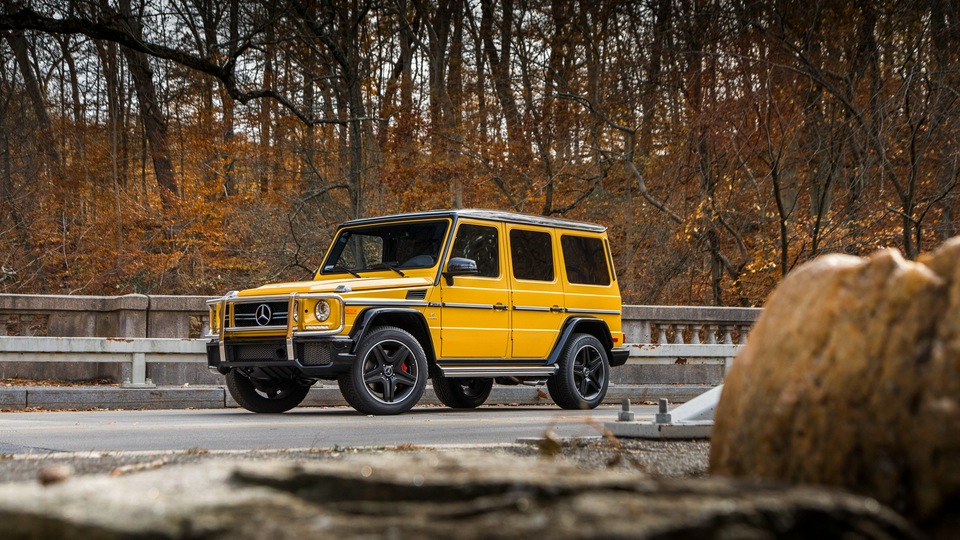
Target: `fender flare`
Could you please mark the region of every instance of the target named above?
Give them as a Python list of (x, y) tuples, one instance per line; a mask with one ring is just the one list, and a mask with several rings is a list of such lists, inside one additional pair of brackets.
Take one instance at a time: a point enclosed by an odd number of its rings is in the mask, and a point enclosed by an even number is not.
[(604, 320), (592, 317), (571, 317), (566, 320), (561, 328), (560, 335), (551, 352), (547, 360), (546, 365), (553, 365), (557, 363), (561, 354), (572, 336), (576, 333), (587, 333), (597, 337), (605, 349), (609, 360), (612, 354), (613, 343), (611, 334), (609, 328)]
[(430, 330), (423, 313), (411, 308), (389, 307), (370, 307), (362, 310), (358, 315), (351, 330), (350, 335), (353, 342), (351, 353), (356, 353), (359, 344), (370, 329), (376, 326), (377, 321), (387, 320), (389, 324), (408, 331), (416, 337), (421, 344), (428, 358), (433, 362), (436, 358)]

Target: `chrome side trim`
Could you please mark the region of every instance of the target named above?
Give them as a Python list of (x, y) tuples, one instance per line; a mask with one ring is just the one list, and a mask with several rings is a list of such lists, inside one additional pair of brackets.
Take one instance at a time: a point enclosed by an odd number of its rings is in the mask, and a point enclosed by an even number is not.
[(522, 306), (514, 305), (513, 308), (516, 311), (520, 311), (543, 312), (549, 312), (552, 310), (548, 307), (532, 306)]
[(576, 308), (565, 308), (568, 313), (600, 314), (611, 315), (621, 315), (621, 311), (617, 310), (604, 310), (598, 309)]
[(491, 310), (495, 307), (491, 304), (481, 304), (459, 303), (455, 303), (443, 302), (442, 307), (472, 309)]

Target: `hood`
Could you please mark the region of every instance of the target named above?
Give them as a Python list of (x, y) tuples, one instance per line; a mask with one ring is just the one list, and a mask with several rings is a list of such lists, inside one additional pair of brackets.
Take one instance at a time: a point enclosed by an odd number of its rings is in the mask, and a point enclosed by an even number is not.
[(239, 297), (251, 296), (283, 295), (293, 293), (332, 293), (337, 286), (344, 285), (348, 286), (354, 292), (361, 291), (401, 289), (432, 286), (433, 281), (423, 277), (398, 277), (392, 278), (357, 278), (319, 281), (306, 281), (270, 284), (251, 289), (243, 290), (238, 293)]

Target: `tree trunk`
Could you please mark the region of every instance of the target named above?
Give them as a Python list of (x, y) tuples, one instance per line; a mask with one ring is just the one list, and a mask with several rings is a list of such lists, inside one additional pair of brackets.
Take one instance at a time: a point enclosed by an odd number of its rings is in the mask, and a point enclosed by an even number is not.
[[(153, 72), (146, 54), (121, 45), (121, 50), (126, 60), (137, 95), (141, 119), (147, 140), (164, 211), (166, 213), (173, 209), (179, 198), (178, 188), (170, 155), (167, 128), (164, 116), (159, 106), (156, 89), (153, 79)], [(141, 22), (133, 19), (130, 8), (130, 0), (120, 0), (120, 12), (126, 18), (131, 34), (142, 40)]]
[(141, 119), (147, 139), (164, 210), (170, 210), (179, 197), (177, 185), (170, 155), (167, 129), (164, 117), (157, 100), (156, 90), (153, 80), (153, 73), (146, 55), (121, 46), (123, 54), (126, 59), (138, 98)]
[(7, 103), (4, 103), (0, 113), (0, 195), (5, 203), (17, 234), (17, 241), (24, 250), (28, 252), (32, 251), (32, 244), (30, 240), (29, 230), (24, 219), (15, 191), (11, 159), (11, 147), (10, 135), (7, 129)]
[(523, 123), (511, 85), (510, 67), (512, 58), (513, 20), (513, 0), (502, 0), (502, 17), (499, 28), (500, 46), (499, 53), (494, 42), (494, 0), (481, 0), (481, 8), (482, 12), (480, 33), (483, 39), (485, 55), (490, 65), (495, 92), (499, 100), (506, 124), (510, 153), (517, 167), (524, 167), (530, 162), (531, 154), (523, 129)]
[(26, 39), (22, 31), (14, 31), (6, 35), (7, 40), (13, 50), (16, 61), (24, 81), (24, 85), (43, 139), (40, 143), (47, 155), (50, 175), (56, 184), (62, 181), (61, 157), (56, 145), (51, 120), (46, 107), (46, 102), (35, 73), (33, 64), (30, 60)]
[(464, 4), (463, 0), (453, 0), (453, 32), (451, 37), (447, 83), (444, 102), (444, 125), (449, 137), (447, 155), (453, 169), (452, 177), (450, 181), (452, 194), (451, 201), (454, 208), (464, 208), (464, 191), (463, 180), (460, 167), (456, 166), (462, 158), (462, 152), (459, 144), (463, 136), (461, 132), (462, 124), (463, 89), (463, 56)]

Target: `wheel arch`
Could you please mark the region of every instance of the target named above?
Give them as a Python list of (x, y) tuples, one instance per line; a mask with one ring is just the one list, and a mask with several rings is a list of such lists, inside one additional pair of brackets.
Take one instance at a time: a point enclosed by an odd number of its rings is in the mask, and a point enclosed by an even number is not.
[(367, 308), (358, 315), (351, 332), (351, 337), (354, 343), (352, 352), (356, 353), (359, 344), (367, 333), (374, 328), (381, 326), (393, 326), (405, 330), (415, 337), (422, 346), (427, 357), (428, 365), (432, 368), (435, 364), (435, 352), (430, 332), (426, 320), (421, 312), (408, 308)]
[(606, 353), (609, 359), (613, 345), (612, 337), (606, 322), (599, 318), (587, 317), (573, 317), (566, 320), (561, 328), (560, 335), (551, 352), (547, 364), (552, 365), (556, 363), (567, 344), (575, 334), (588, 334), (597, 338), (604, 347)]

